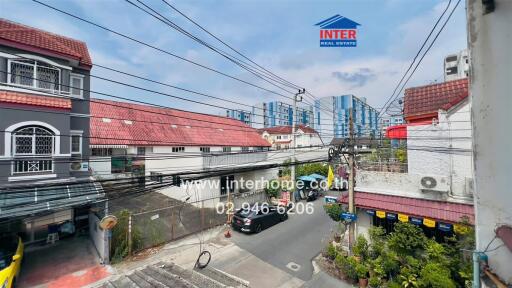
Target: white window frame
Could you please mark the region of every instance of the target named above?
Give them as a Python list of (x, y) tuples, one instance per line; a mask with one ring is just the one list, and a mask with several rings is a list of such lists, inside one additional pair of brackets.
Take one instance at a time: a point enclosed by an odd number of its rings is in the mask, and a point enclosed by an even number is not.
[[(83, 131), (81, 130), (71, 130), (69, 140), (70, 138), (70, 154), (75, 155), (80, 155), (82, 154), (83, 136)], [(73, 150), (72, 140), (73, 136), (79, 136), (79, 150), (78, 152), (74, 151)]]
[[(69, 95), (72, 97), (83, 99), (83, 95), (84, 81), (85, 76), (80, 74), (71, 73), (70, 76), (69, 91)], [(73, 83), (73, 79), (78, 79), (80, 80), (79, 95), (76, 95), (72, 93), (73, 87), (74, 89)]]
[[(30, 87), (30, 88), (51, 93), (52, 94), (60, 94), (64, 91), (61, 91), (62, 79), (62, 70), (58, 66), (54, 65), (53, 61), (48, 61), (37, 59), (24, 59), (14, 58), (12, 59), (8, 59), (7, 67), (8, 71), (7, 78), (7, 83), (13, 86), (24, 88)], [(57, 70), (59, 83), (57, 89), (51, 90), (53, 89), (47, 89), (38, 87), (37, 82), (38, 81), (37, 74), (37, 67), (38, 62), (44, 63), (51, 66), (50, 69)], [(19, 84), (11, 82), (12, 75), (11, 66), (12, 63), (15, 63), (23, 65), (33, 66), (32, 84), (31, 86)], [(33, 64), (24, 62), (18, 60), (29, 60), (33, 61)]]

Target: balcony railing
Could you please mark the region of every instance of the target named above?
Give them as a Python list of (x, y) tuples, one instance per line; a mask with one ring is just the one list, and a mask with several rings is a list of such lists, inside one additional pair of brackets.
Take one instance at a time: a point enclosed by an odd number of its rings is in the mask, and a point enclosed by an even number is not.
[(267, 160), (267, 153), (263, 152), (249, 152), (245, 153), (238, 153), (215, 155), (216, 154), (206, 155), (203, 156), (203, 168), (209, 168), (228, 165), (241, 165), (254, 163), (261, 162)]
[(53, 161), (50, 159), (28, 159), (26, 160), (14, 160), (13, 167), (13, 174), (25, 174), (29, 173), (48, 172), (53, 172)]

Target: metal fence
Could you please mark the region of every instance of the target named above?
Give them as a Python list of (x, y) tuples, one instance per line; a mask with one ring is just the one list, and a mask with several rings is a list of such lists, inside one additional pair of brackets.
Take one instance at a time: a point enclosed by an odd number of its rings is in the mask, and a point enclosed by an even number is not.
[[(190, 203), (183, 202), (174, 206), (138, 213), (130, 214), (128, 233), (128, 237), (131, 241), (131, 252), (133, 252), (158, 245), (175, 240), (221, 225), (227, 222), (227, 217), (226, 213), (218, 213), (223, 209), (218, 209), (209, 204), (213, 200), (209, 199)], [(253, 203), (266, 201), (267, 197), (263, 190), (258, 192), (238, 193), (230, 197), (236, 209), (241, 208), (244, 202)], [(220, 197), (214, 200), (222, 206), (227, 201), (227, 197)]]

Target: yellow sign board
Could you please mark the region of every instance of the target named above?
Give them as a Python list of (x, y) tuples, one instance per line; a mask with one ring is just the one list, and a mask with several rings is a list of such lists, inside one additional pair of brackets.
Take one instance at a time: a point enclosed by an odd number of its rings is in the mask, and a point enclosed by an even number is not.
[(408, 222), (409, 220), (409, 216), (404, 214), (400, 214), (399, 212), (398, 217), (399, 221), (402, 222)]
[(423, 224), (428, 227), (433, 228), (436, 226), (436, 222), (435, 221), (430, 219), (424, 218), (423, 220)]
[(386, 213), (383, 211), (376, 211), (376, 216), (379, 218), (384, 218), (386, 217)]

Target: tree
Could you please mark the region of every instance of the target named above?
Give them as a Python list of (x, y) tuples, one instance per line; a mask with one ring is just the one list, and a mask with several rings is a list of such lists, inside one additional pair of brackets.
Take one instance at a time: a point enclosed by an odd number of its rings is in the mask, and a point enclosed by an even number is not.
[(426, 244), (427, 239), (422, 230), (414, 224), (398, 222), (395, 226), (394, 230), (389, 237), (389, 248), (396, 252), (398, 255), (403, 256), (410, 255), (415, 256), (419, 254), (424, 248)]
[(316, 174), (327, 176), (329, 167), (323, 163), (308, 163), (310, 164), (306, 164), (298, 165), (296, 171), (296, 177), (307, 176), (307, 175)]

